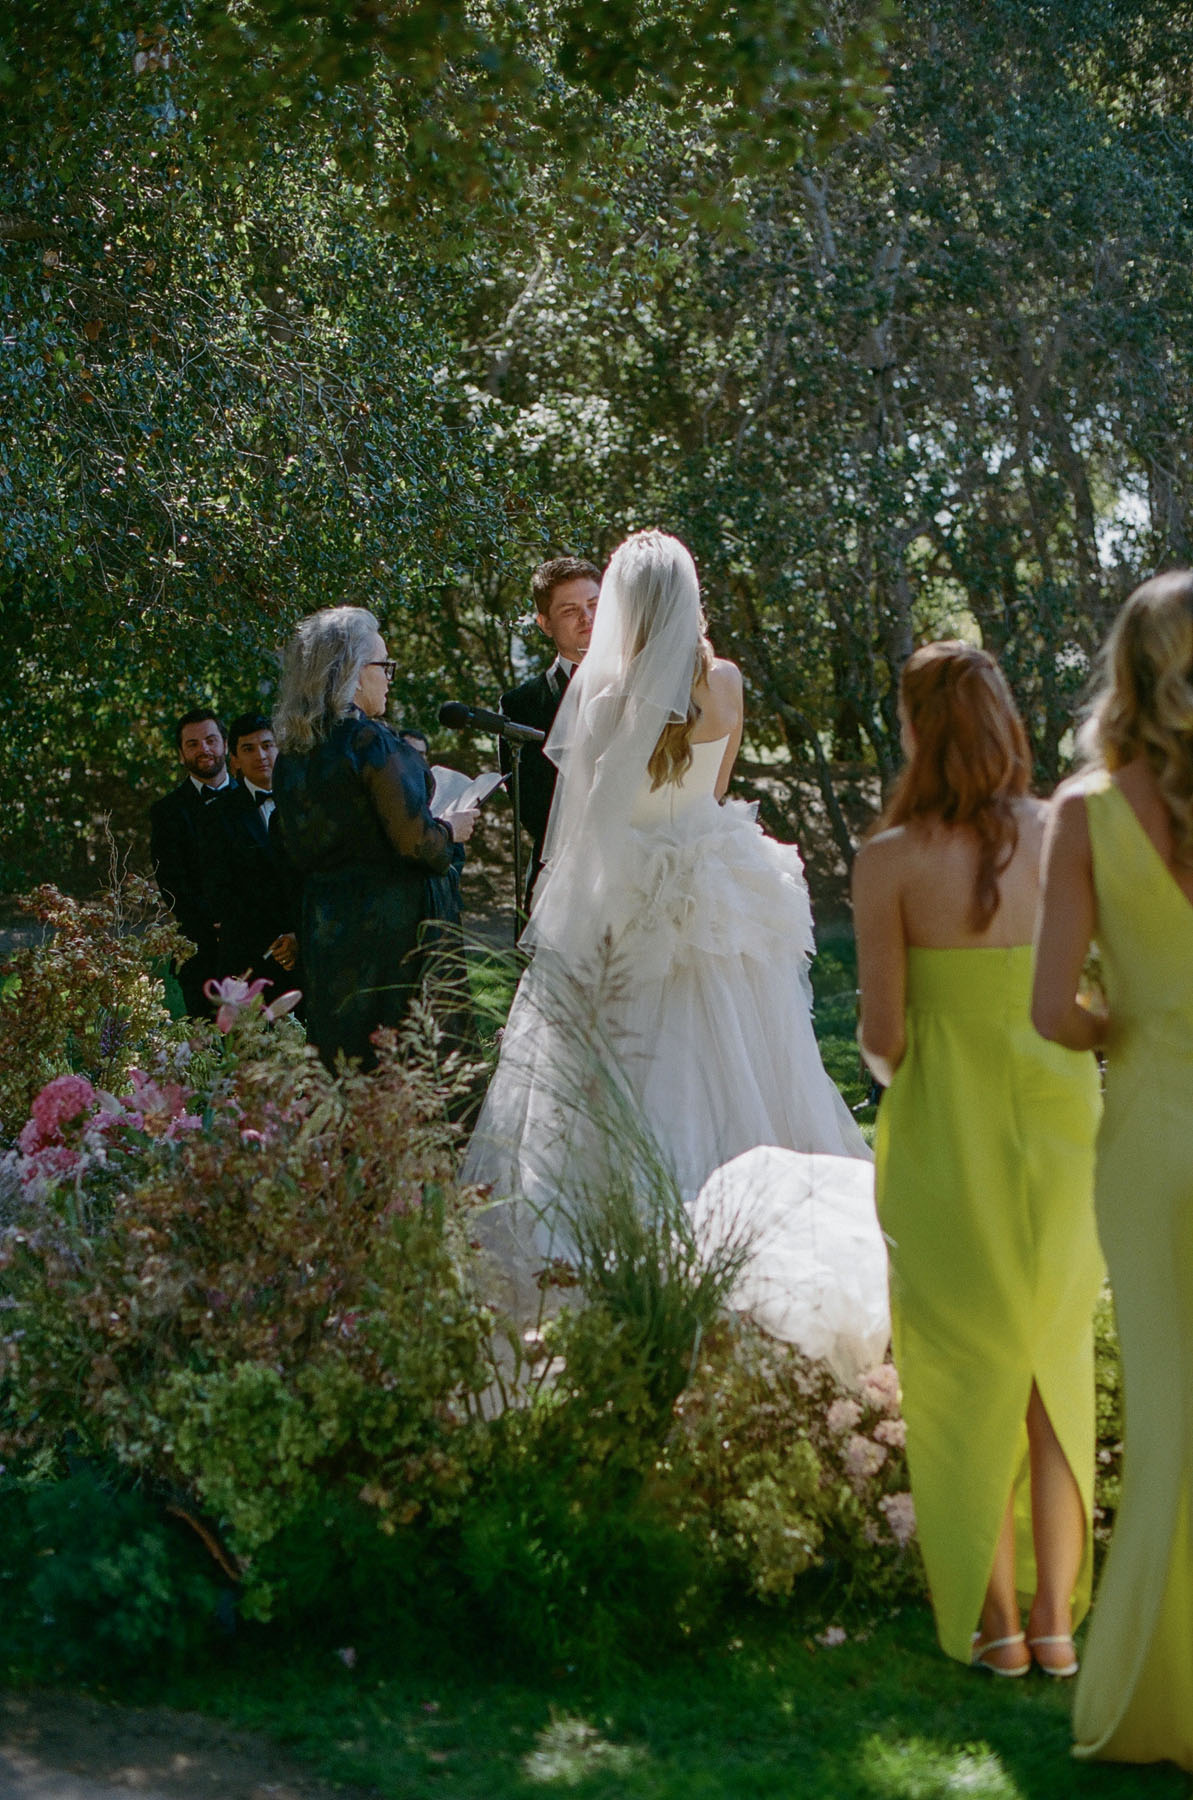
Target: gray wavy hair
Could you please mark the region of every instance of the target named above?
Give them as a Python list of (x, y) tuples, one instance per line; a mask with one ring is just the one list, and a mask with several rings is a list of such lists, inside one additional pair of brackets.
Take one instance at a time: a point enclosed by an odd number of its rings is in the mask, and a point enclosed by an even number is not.
[(351, 708), (362, 671), (366, 665), (380, 625), (372, 613), (362, 607), (342, 606), (320, 610), (301, 621), (283, 652), (280, 692), (272, 726), (279, 749), (290, 754), (309, 751)]

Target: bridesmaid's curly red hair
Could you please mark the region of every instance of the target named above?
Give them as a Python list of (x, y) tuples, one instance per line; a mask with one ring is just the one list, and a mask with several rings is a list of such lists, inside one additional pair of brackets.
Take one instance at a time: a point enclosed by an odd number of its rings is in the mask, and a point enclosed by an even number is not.
[(904, 665), (900, 685), (900, 710), (913, 738), (909, 758), (875, 830), (881, 830), (917, 819), (937, 818), (946, 824), (970, 827), (978, 838), (979, 856), (970, 914), (971, 930), (986, 931), (999, 907), (999, 878), (1010, 862), (1019, 840), (1014, 801), (1030, 790), (1031, 758), (1025, 731), (1009, 687), (995, 660), (984, 650), (960, 641), (942, 641), (918, 648)]

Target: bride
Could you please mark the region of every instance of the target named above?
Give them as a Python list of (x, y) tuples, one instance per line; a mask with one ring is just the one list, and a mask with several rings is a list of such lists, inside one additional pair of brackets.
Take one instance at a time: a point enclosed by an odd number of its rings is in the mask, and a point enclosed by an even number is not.
[(729, 1213), (755, 1235), (754, 1273), (742, 1278), (771, 1330), (802, 1343), (797, 1285), (823, 1292), (836, 1275), (851, 1292), (862, 1281), (877, 1361), (885, 1325), (885, 1259), (873, 1212), (871, 1169), (867, 1145), (821, 1062), (812, 1028), (807, 967), (813, 948), (811, 911), (799, 853), (763, 835), (752, 806), (724, 798), (743, 733), (742, 680), (736, 665), (715, 655), (705, 632), (695, 565), (681, 542), (656, 530), (631, 536), (613, 556), (603, 581), (591, 644), (564, 697), (545, 751), (560, 769), (533, 911), (521, 943), (535, 953), (514, 997), (495, 1073), (465, 1160), (464, 1180), (529, 1202), (537, 1257), (569, 1254), (569, 1203), (599, 1191), (613, 1161), (646, 1152), (700, 1218)]

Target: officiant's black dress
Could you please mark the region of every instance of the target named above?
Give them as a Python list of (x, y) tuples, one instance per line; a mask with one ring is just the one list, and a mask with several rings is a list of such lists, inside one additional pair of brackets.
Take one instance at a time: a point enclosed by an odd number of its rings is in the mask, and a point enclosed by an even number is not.
[(369, 1068), (376, 1059), (369, 1039), (376, 1027), (400, 1025), (421, 979), (419, 929), (427, 911), (427, 877), (448, 871), (453, 843), (449, 828), (435, 821), (428, 808), (423, 760), (383, 723), (353, 709), (309, 753), (280, 755), (273, 773), (276, 820), (283, 850), (303, 878), (300, 947), (305, 971), (308, 1034), (330, 1068), (339, 1052)]

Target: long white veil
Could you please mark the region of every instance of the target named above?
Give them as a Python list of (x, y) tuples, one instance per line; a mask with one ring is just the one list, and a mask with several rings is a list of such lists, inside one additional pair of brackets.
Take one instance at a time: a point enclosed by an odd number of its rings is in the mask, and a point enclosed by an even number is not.
[(544, 751), (560, 770), (545, 841), (545, 869), (538, 883), (532, 917), (521, 942), (528, 947), (556, 951), (570, 959), (589, 959), (625, 925), (628, 859), (634, 855), (630, 822), (658, 736), (668, 723), (686, 718), (702, 632), (699, 584), (693, 558), (680, 541), (654, 529), (633, 535), (617, 549), (604, 575), (590, 647), (568, 687)]

